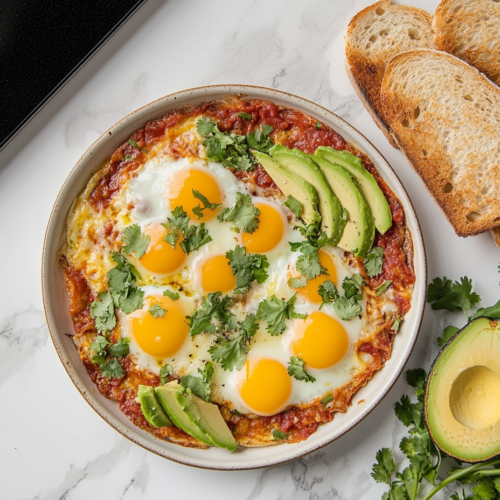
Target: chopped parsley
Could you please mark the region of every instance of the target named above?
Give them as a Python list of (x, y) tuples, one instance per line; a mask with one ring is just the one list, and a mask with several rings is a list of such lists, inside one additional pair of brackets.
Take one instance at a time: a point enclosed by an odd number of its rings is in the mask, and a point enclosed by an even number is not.
[(354, 275), (350, 278), (345, 278), (342, 285), (345, 292), (344, 296), (340, 295), (334, 283), (329, 280), (325, 281), (318, 289), (318, 292), (322, 299), (324, 304), (333, 304), (334, 310), (342, 320), (349, 320), (360, 314), (362, 310), (360, 302), (362, 299), (362, 292), (361, 287), (364, 282)]
[(176, 292), (173, 292), (169, 290), (165, 290), (163, 293), (163, 296), (165, 296), (169, 298), (173, 301), (175, 301), (179, 299), (180, 298), (180, 294)]
[(181, 235), (184, 237), (179, 245), (184, 252), (184, 253), (188, 254), (198, 249), (205, 244), (213, 240), (205, 228), (205, 222), (198, 225), (193, 224), (189, 225), (189, 218), (182, 207), (176, 207), (172, 212), (172, 216), (168, 218), (168, 222), (162, 224), (167, 230), (167, 234), (163, 239), (174, 248), (176, 245)]
[(280, 431), (277, 429), (273, 429), (272, 431), (273, 439), (276, 441), (287, 440), (289, 437), (289, 435), (285, 433)]
[(468, 277), (463, 277), (458, 281), (453, 282), (446, 277), (442, 278), (437, 277), (428, 286), (428, 291), (427, 302), (430, 303), (433, 310), (441, 310), (454, 311), (458, 309), (462, 310), (468, 320), (468, 312), (481, 301), (480, 296), (476, 293), (472, 291), (472, 282)]
[(318, 120), (315, 125), (316, 130), (317, 129), (321, 129), (322, 127), (322, 125)]
[(285, 320), (295, 318), (304, 319), (308, 316), (305, 314), (299, 314), (294, 311), (294, 305), (296, 301), (296, 295), (295, 295), (287, 301), (282, 300), (273, 295), (270, 299), (266, 299), (259, 303), (257, 314), (258, 319), (265, 321), (268, 324), (266, 329), (272, 336), (281, 335), (286, 328)]
[(376, 247), (371, 250), (366, 256), (364, 260), (364, 266), (367, 273), (370, 278), (377, 276), (382, 272), (384, 251), (381, 247)]
[(243, 322), (238, 323), (235, 334), (230, 338), (223, 336), (218, 337), (215, 344), (209, 350), (213, 361), (217, 362), (225, 370), (230, 371), (235, 368), (240, 371), (246, 359), (246, 355), (248, 351), (249, 340), (255, 335), (259, 327), (257, 319), (254, 314), (248, 314)]
[(210, 333), (220, 332), (224, 329), (233, 330), (236, 326), (236, 320), (234, 314), (231, 313), (228, 308), (233, 300), (228, 296), (223, 297), (219, 291), (214, 293), (210, 293), (203, 300), (201, 307), (195, 310), (192, 316), (185, 316), (190, 327), (189, 332), (192, 337), (203, 332)]
[(305, 371), (305, 361), (298, 357), (292, 356), (288, 364), (287, 370), (289, 375), (300, 381), (310, 382), (314, 382), (317, 380)]
[(189, 390), (198, 397), (208, 402), (210, 401), (210, 397), (213, 373), (214, 369), (211, 362), (207, 362), (203, 370), (198, 368), (198, 372), (201, 376), (186, 375), (181, 380), (182, 391)]
[(168, 376), (172, 374), (173, 373), (173, 369), (171, 365), (167, 364), (166, 364), (161, 367), (159, 374), (161, 383), (163, 385), (167, 382), (168, 378)]
[(138, 224), (134, 224), (124, 229), (122, 239), (126, 246), (122, 246), (121, 251), (127, 255), (134, 253), (137, 259), (141, 259), (145, 252), (148, 247), (150, 240), (150, 235), (142, 236), (140, 228)]
[(233, 222), (241, 228), (245, 233), (253, 233), (257, 228), (260, 222), (259, 216), (260, 214), (260, 210), (252, 204), (252, 196), (238, 192), (236, 193), (237, 199), (235, 205), (231, 208), (225, 208), (221, 210), (217, 216), (217, 219), (221, 222)]
[(135, 140), (131, 139), (128, 142), (131, 146), (145, 153), (149, 153), (149, 151), (139, 146)]
[(379, 296), (387, 290), (392, 283), (392, 281), (391, 280), (387, 280), (375, 288), (376, 295)]
[(293, 196), (289, 195), (286, 200), (283, 204), (289, 208), (294, 213), (297, 218), (301, 216), (302, 210), (302, 203), (295, 198)]
[(162, 318), (165, 314), (168, 311), (162, 307), (157, 303), (153, 303), (155, 304), (148, 310), (149, 312), (155, 319)]
[(212, 211), (222, 205), (215, 203), (210, 203), (208, 199), (204, 195), (198, 191), (193, 189), (192, 191), (194, 197), (202, 202), (203, 206), (199, 205), (193, 208), (193, 212), (196, 216), (198, 220), (204, 216), (203, 211), (208, 209)]
[(253, 117), (252, 114), (250, 114), (245, 112), (236, 113), (239, 118), (242, 118), (248, 120), (252, 120)]
[(245, 247), (240, 246), (236, 246), (236, 248), (227, 252), (226, 256), (233, 271), (236, 281), (236, 287), (233, 293), (240, 294), (248, 292), (251, 286), (253, 281), (257, 281), (258, 284), (262, 284), (268, 278), (268, 274), (266, 270), (269, 266), (269, 264), (266, 256), (259, 254), (247, 254)]
[(320, 401), (322, 404), (326, 405), (334, 400), (334, 398), (332, 394), (330, 393), (326, 394)]
[(300, 242), (289, 242), (292, 251), (300, 251), (302, 255), (299, 256), (296, 265), (296, 269), (308, 280), (314, 279), (321, 274), (328, 275), (327, 270), (319, 263), (319, 249), (327, 243), (327, 235), (323, 232), (319, 232), (317, 222), (304, 227), (302, 226), (296, 226), (307, 240)]

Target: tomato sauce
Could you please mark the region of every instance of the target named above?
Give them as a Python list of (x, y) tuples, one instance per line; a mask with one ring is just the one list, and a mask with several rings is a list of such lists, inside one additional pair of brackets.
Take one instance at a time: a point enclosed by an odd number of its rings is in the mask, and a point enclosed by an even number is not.
[[(247, 134), (266, 124), (272, 126), (271, 140), (291, 148), (297, 148), (307, 153), (314, 153), (318, 146), (329, 146), (339, 150), (346, 150), (360, 157), (366, 169), (374, 176), (390, 205), (393, 225), (384, 235), (376, 234), (374, 245), (384, 249), (384, 260), (381, 274), (373, 278), (366, 278), (371, 289), (391, 279), (394, 291), (393, 300), (397, 305), (401, 316), (410, 310), (411, 293), (415, 279), (412, 262), (408, 262), (404, 247), (406, 235), (404, 211), (399, 200), (381, 177), (368, 157), (356, 149), (328, 126), (299, 111), (278, 106), (271, 102), (259, 100), (245, 100), (235, 97), (228, 101), (205, 103), (198, 106), (180, 109), (148, 123), (113, 153), (89, 199), (96, 209), (102, 209), (128, 179), (147, 159), (148, 150), (171, 139), (169, 134), (189, 118), (204, 115), (216, 121), (220, 131)], [(332, 420), (334, 412), (345, 412), (351, 403), (352, 395), (371, 378), (373, 372), (381, 368), (390, 355), (395, 334), (387, 324), (373, 338), (356, 344), (357, 353), (369, 354), (372, 360), (369, 368), (347, 385), (335, 391), (333, 404), (326, 405), (319, 402), (307, 408), (291, 408), (271, 417), (250, 418), (222, 408), (226, 421), (236, 437), (259, 440), (263, 435), (269, 437), (274, 428), (288, 435), (287, 443), (302, 441), (315, 432), (319, 424)], [(85, 351), (81, 350), (81, 358), (91, 378), (104, 396), (117, 401), (121, 410), (134, 424), (159, 438), (180, 441), (186, 446), (206, 447), (176, 427), (155, 428), (147, 422), (136, 399), (138, 384), (156, 386), (161, 383), (158, 376), (135, 367), (128, 356), (120, 361), (127, 375), (119, 379), (108, 380), (102, 377), (98, 366), (89, 360)], [(70, 269), (62, 262), (71, 303), (69, 312), (73, 319), (76, 333), (82, 334), (95, 328), (90, 316), (89, 305), (95, 299), (82, 272)], [(278, 189), (261, 165), (257, 165), (251, 172), (233, 171), (236, 177), (265, 189)], [(242, 112), (251, 115), (251, 120), (237, 116)], [(173, 146), (167, 151), (176, 156), (176, 150)]]

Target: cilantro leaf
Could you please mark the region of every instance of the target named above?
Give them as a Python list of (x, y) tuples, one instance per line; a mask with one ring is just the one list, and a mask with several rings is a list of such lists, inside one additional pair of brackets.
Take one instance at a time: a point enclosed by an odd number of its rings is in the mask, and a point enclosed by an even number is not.
[(260, 222), (259, 216), (261, 211), (253, 205), (251, 195), (236, 192), (237, 199), (235, 205), (231, 208), (225, 208), (221, 210), (217, 216), (217, 219), (221, 222), (228, 221), (233, 222), (239, 226), (245, 233), (253, 233), (257, 228)]
[(155, 302), (152, 307), (148, 310), (149, 312), (155, 319), (162, 318), (165, 314), (168, 311)]
[(334, 310), (342, 320), (349, 320), (356, 316), (360, 315), (362, 311), (362, 307), (358, 301), (356, 301), (354, 297), (347, 298), (344, 296), (338, 296), (333, 304)]
[(371, 475), (376, 482), (382, 483), (391, 484), (391, 477), (395, 469), (396, 465), (394, 460), (392, 456), (392, 452), (387, 448), (382, 448), (377, 452), (376, 457), (377, 462), (372, 466), (372, 471)]
[(308, 315), (298, 314), (294, 312), (294, 305), (296, 301), (296, 294), (287, 302), (278, 298), (273, 295), (270, 299), (266, 299), (259, 303), (256, 317), (267, 322), (267, 326), (266, 330), (273, 336), (280, 335), (286, 329), (285, 320), (296, 318), (305, 319)]
[(180, 294), (176, 292), (173, 292), (169, 290), (164, 290), (163, 295), (169, 298), (173, 301), (177, 301), (180, 297)]
[(354, 274), (350, 277), (345, 277), (342, 284), (342, 288), (344, 289), (345, 298), (349, 298), (353, 297), (357, 300), (361, 300), (363, 296), (362, 293), (362, 287), (365, 283), (361, 275), (357, 274)]
[(292, 356), (288, 364), (287, 370), (289, 375), (300, 381), (310, 382), (314, 382), (317, 380), (305, 371), (305, 361), (298, 357)]
[(112, 330), (116, 325), (116, 319), (112, 297), (110, 292), (105, 292), (98, 294), (98, 299), (93, 302), (90, 307), (90, 315), (92, 319), (95, 319), (95, 325), (98, 332), (101, 333)]
[(283, 204), (289, 208), (294, 213), (297, 218), (301, 216), (302, 211), (303, 207), (302, 208), (302, 203), (295, 198), (293, 196), (289, 195), (286, 200)]
[[(192, 316), (185, 316), (190, 327), (189, 332), (192, 337), (203, 332), (212, 333), (219, 331), (229, 323), (230, 327), (235, 321), (235, 317), (228, 309), (232, 301), (231, 297), (227, 296), (223, 298), (221, 292), (210, 293), (203, 300), (201, 307), (195, 310)], [(213, 323), (214, 319), (218, 324)], [(228, 327), (230, 330), (235, 328)]]
[(249, 147), (256, 150), (261, 152), (266, 153), (270, 150), (273, 145), (273, 143), (269, 136), (269, 134), (273, 131), (273, 127), (269, 125), (264, 124), (260, 130), (258, 129), (246, 135), (246, 139)]
[[(302, 275), (306, 277), (307, 281), (313, 279), (322, 274), (328, 275), (327, 270), (320, 264), (319, 259), (319, 255), (317, 250), (313, 250), (312, 252), (305, 254), (301, 255), (298, 259), (296, 265), (296, 269), (301, 272)], [(304, 246), (300, 249), (303, 251), (305, 247)], [(307, 248), (306, 251), (310, 251)]]
[(199, 226), (193, 225), (189, 226), (187, 230), (183, 233), (184, 238), (180, 245), (183, 251), (187, 254), (199, 249), (200, 247), (209, 242), (213, 240), (205, 228), (205, 223), (201, 223)]
[(188, 227), (189, 217), (181, 205), (174, 208), (170, 217), (166, 218), (168, 222), (162, 224), (167, 230), (167, 234), (164, 238), (164, 240), (171, 245), (174, 249), (182, 233), (187, 230)]
[(193, 213), (197, 216), (197, 220), (203, 217), (203, 210), (208, 209), (212, 211), (222, 205), (215, 203), (210, 203), (208, 199), (202, 194), (198, 191), (193, 189), (193, 196), (201, 201), (203, 205), (203, 207), (199, 205), (193, 209)]
[(327, 404), (333, 401), (334, 399), (333, 395), (331, 393), (327, 393), (320, 401), (321, 403), (326, 405)]
[(95, 339), (90, 346), (90, 351), (95, 353), (92, 358), (92, 362), (99, 365), (104, 364), (106, 359), (107, 353), (106, 348), (109, 344), (109, 341), (102, 335), (98, 335)]
[(392, 283), (392, 281), (391, 280), (387, 280), (375, 288), (376, 295), (379, 296), (387, 290)]
[(168, 378), (168, 376), (172, 374), (173, 373), (173, 369), (171, 365), (167, 364), (166, 364), (161, 367), (159, 374), (161, 383), (163, 385), (167, 382)]
[(125, 254), (129, 255), (135, 253), (136, 258), (139, 259), (143, 256), (147, 249), (150, 241), (150, 235), (142, 236), (140, 228), (138, 224), (133, 224), (133, 225), (126, 227), (123, 232), (122, 239), (125, 244), (121, 249)]
[(305, 241), (299, 242), (289, 242), (292, 251), (300, 251), (302, 255), (297, 259), (296, 267), (307, 280), (313, 279), (322, 274), (328, 275), (327, 271), (320, 263), (318, 250), (327, 243), (327, 234), (318, 230), (319, 223), (314, 223), (306, 226), (296, 226), (305, 238)]
[(128, 355), (130, 351), (129, 345), (130, 339), (125, 337), (121, 338), (115, 343), (109, 346), (108, 350), (110, 356), (122, 358)]
[(327, 280), (320, 285), (318, 289), (318, 294), (321, 296), (323, 303), (331, 303), (336, 300), (339, 295), (337, 289), (335, 285), (331, 280)]
[(266, 256), (259, 254), (246, 254), (246, 247), (236, 246), (236, 248), (227, 252), (225, 257), (228, 259), (234, 275), (236, 279), (236, 287), (233, 293), (240, 294), (248, 292), (254, 280), (261, 284), (268, 278), (268, 274), (266, 270), (269, 266), (269, 264)]
[(257, 319), (254, 314), (249, 314), (242, 323), (238, 323), (236, 336), (231, 339), (221, 336), (216, 340), (216, 344), (209, 349), (212, 359), (220, 364), (223, 369), (231, 371), (235, 368), (240, 371), (246, 359), (246, 355), (248, 351), (248, 340), (255, 334), (259, 327)]
[(100, 365), (100, 369), (102, 376), (109, 379), (114, 378), (121, 378), (125, 373), (123, 368), (119, 361), (113, 358), (109, 360), (104, 364)]
[(239, 118), (242, 118), (248, 120), (252, 120), (253, 117), (252, 114), (250, 114), (245, 112), (236, 113)]
[(411, 403), (410, 399), (407, 395), (403, 395), (398, 403), (396, 401), (395, 408), (395, 413), (398, 418), (404, 425), (408, 427), (414, 425), (419, 428), (422, 422), (422, 418), (421, 411), (424, 406), (419, 403), (415, 404)]
[(399, 317), (397, 317), (393, 323), (392, 328), (391, 326), (391, 331), (397, 332), (399, 330), (400, 324), (403, 319)]
[(201, 377), (190, 375), (184, 376), (181, 380), (181, 386), (192, 391), (195, 395), (208, 402), (210, 401), (210, 397), (212, 381), (212, 377), (214, 369), (211, 362), (207, 362), (203, 370), (198, 368), (198, 372), (201, 376)]
[(300, 278), (290, 278), (287, 283), (290, 287), (294, 289), (301, 288), (305, 287), (307, 284), (307, 279), (302, 277)]
[(143, 305), (144, 291), (135, 286), (130, 286), (129, 290), (127, 295), (121, 295), (119, 298), (119, 307), (125, 314), (129, 314), (138, 309), (142, 309)]
[(454, 311), (458, 309), (462, 310), (466, 316), (468, 311), (480, 302), (480, 296), (472, 291), (472, 281), (466, 277), (461, 277), (459, 281), (453, 282), (445, 277), (443, 279), (439, 278), (435, 278), (428, 286), (428, 293), (427, 302), (430, 303), (433, 310), (443, 310)]
[(443, 346), (459, 331), (459, 328), (449, 325), (451, 326), (446, 327), (443, 333), (443, 337), (438, 337), (437, 340), (438, 345), (442, 347)]
[(128, 143), (133, 147), (145, 153), (149, 153), (149, 151), (139, 146), (138, 144), (135, 140), (131, 139), (129, 139)]
[(204, 116), (199, 120), (197, 122), (197, 129), (201, 136), (205, 137), (212, 133), (213, 133), (215, 125), (216, 125), (214, 121), (213, 123), (208, 117)]
[(366, 256), (364, 260), (364, 266), (367, 273), (369, 277), (373, 277), (377, 276), (381, 273), (383, 265), (383, 260), (384, 252), (381, 247), (376, 247), (371, 250)]
[(289, 437), (289, 435), (285, 433), (280, 431), (277, 429), (273, 429), (272, 431), (273, 439), (276, 441), (287, 440)]
[(490, 307), (484, 308), (479, 308), (476, 312), (470, 319), (475, 319), (479, 317), (487, 317), (493, 319), (500, 319), (500, 299), (497, 303)]
[(322, 125), (318, 120), (315, 125), (316, 130), (317, 129), (321, 129), (322, 127)]

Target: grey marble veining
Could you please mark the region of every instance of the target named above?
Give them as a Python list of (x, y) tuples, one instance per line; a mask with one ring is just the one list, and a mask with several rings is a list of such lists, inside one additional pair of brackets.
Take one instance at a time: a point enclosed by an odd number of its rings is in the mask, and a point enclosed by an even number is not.
[[(124, 439), (98, 417), (72, 386), (49, 340), (41, 303), (39, 270), (43, 236), (51, 206), (64, 179), (83, 152), (103, 131), (129, 112), (161, 96), (185, 88), (218, 83), (243, 83), (267, 86), (298, 94), (339, 113), (368, 137), (396, 169), (410, 195), (422, 225), (429, 264), (429, 276), (471, 277), (486, 306), (499, 299), (497, 265), (500, 255), (488, 235), (465, 239), (457, 238), (400, 152), (393, 149), (370, 119), (348, 81), (343, 65), (342, 42), (346, 23), (358, 11), (369, 4), (369, 0), (265, 0), (215, 1), (150, 0), (73, 78), (0, 154), (0, 199), (2, 283), (0, 293), (0, 500), (36, 499), (47, 500), (176, 498), (181, 499), (283, 500), (378, 499), (386, 488), (373, 482), (369, 474), (377, 449), (387, 445), (401, 458), (398, 448), (406, 429), (394, 416), (393, 405), (409, 389), (402, 377), (375, 410), (351, 432), (317, 452), (290, 463), (268, 469), (230, 473), (192, 469), (158, 458)], [(458, 315), (427, 310), (420, 335), (408, 366), (428, 368), (438, 349), (435, 339), (449, 323), (461, 326), (465, 320)], [(434, 12), (436, 0), (408, 2)], [(448, 498), (450, 490), (435, 498)]]

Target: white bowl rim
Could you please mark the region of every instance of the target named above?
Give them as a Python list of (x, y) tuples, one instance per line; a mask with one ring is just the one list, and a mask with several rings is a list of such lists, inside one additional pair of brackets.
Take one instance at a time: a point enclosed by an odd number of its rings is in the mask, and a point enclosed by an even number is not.
[[(357, 425), (382, 401), (399, 377), (414, 347), (422, 321), (426, 299), (427, 271), (425, 248), (418, 218), (412, 203), (400, 179), (391, 166), (374, 145), (362, 134), (345, 120), (326, 108), (299, 96), (279, 90), (260, 86), (236, 84), (219, 84), (192, 88), (170, 94), (151, 102), (127, 115), (104, 132), (84, 153), (70, 172), (59, 192), (49, 218), (44, 240), (41, 272), (43, 301), (46, 319), (51, 338), (59, 358), (75, 387), (95, 412), (123, 436), (151, 452), (181, 464), (205, 469), (220, 470), (243, 470), (256, 469), (285, 463), (322, 448), (345, 434)], [(396, 361), (392, 355), (382, 370), (374, 374), (384, 372), (388, 378), (377, 390), (377, 396), (367, 403), (344, 429), (336, 431), (331, 422), (319, 426), (317, 431), (304, 441), (295, 444), (257, 448), (244, 448), (244, 453), (227, 453), (227, 459), (209, 456), (212, 449), (202, 450), (186, 448), (154, 438), (131, 423), (127, 425), (105, 408), (105, 398), (97, 392), (89, 376), (80, 376), (70, 359), (67, 347), (67, 336), (61, 329), (56, 318), (57, 308), (56, 301), (51, 299), (52, 285), (51, 275), (58, 272), (54, 249), (59, 251), (61, 238), (58, 226), (63, 225), (65, 232), (68, 209), (62, 210), (62, 204), (71, 205), (75, 195), (68, 201), (69, 192), (79, 182), (81, 192), (94, 172), (100, 167), (88, 168), (93, 160), (99, 166), (117, 146), (112, 146), (108, 155), (103, 155), (102, 150), (113, 137), (120, 145), (136, 130), (140, 129), (150, 120), (163, 116), (166, 112), (182, 107), (181, 101), (190, 100), (194, 104), (215, 100), (235, 94), (251, 98), (282, 102), (287, 107), (304, 110), (307, 114), (322, 120), (368, 155), (403, 205), (407, 226), (411, 226), (416, 281), (412, 298), (412, 321), (408, 328), (405, 320), (401, 329), (409, 329), (408, 337), (398, 341), (402, 336), (401, 331), (395, 336), (395, 342), (403, 342), (401, 354)], [(267, 457), (237, 459), (245, 454), (251, 455), (253, 450), (268, 450)], [(124, 130), (132, 122), (141, 124), (126, 134)], [(320, 429), (330, 425), (330, 429), (319, 439), (317, 435)], [(357, 410), (354, 403), (350, 408), (345, 415)], [(161, 107), (167, 107), (168, 111), (156, 111)], [(284, 453), (276, 453), (277, 449), (285, 449)]]

